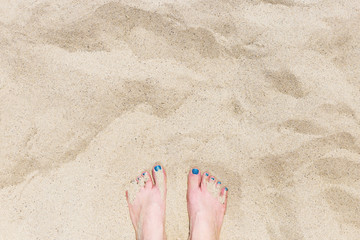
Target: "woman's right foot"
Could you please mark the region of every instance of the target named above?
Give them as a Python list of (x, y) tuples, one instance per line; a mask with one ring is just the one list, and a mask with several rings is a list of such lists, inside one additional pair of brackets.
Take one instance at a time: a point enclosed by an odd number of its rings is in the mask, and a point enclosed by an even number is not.
[(201, 175), (200, 171), (196, 167), (189, 172), (188, 179), (187, 202), (190, 225), (190, 234), (189, 239), (196, 240), (218, 240), (220, 236), (220, 232), (226, 208), (228, 189), (222, 186), (221, 182), (215, 179), (215, 177), (211, 176), (206, 172)]

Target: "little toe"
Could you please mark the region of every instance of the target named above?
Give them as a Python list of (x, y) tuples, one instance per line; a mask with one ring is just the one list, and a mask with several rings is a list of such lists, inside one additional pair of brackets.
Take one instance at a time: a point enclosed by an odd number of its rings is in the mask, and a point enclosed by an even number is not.
[(228, 189), (227, 187), (223, 187), (221, 190), (219, 200), (222, 204), (226, 205), (227, 201), (228, 193)]
[(132, 180), (130, 183), (129, 188), (126, 192), (126, 199), (128, 203), (128, 205), (132, 204), (134, 201), (137, 193), (139, 192), (140, 186), (138, 183), (138, 182), (137, 178), (136, 180)]
[(201, 175), (199, 170), (197, 169), (199, 168), (194, 168), (192, 169), (191, 169), (188, 175), (188, 190), (190, 190), (199, 189), (201, 180)]
[(152, 170), (152, 174), (154, 179), (154, 186), (152, 187), (157, 187), (160, 191), (163, 197), (166, 193), (166, 173), (164, 168), (160, 165), (155, 165)]

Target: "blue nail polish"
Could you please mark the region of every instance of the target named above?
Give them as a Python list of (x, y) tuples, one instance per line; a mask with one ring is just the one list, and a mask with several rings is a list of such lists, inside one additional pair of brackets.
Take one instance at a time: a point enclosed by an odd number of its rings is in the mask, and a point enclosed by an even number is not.
[(199, 170), (194, 168), (193, 170), (192, 168), (192, 173), (196, 175), (199, 173)]
[(146, 173), (145, 172), (141, 175), (145, 176)]
[(161, 166), (159, 165), (158, 165), (154, 167), (155, 171), (157, 171), (161, 170)]
[(215, 180), (216, 179), (212, 177), (211, 180)]
[(220, 180), (219, 182), (218, 180), (217, 184), (221, 184)]
[(209, 174), (207, 173), (204, 175), (209, 176)]
[(228, 191), (228, 189), (229, 188), (225, 187), (225, 191)]

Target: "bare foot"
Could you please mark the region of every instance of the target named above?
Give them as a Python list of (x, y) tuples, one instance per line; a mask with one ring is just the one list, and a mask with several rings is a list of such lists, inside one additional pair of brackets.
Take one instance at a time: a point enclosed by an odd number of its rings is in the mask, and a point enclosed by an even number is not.
[(164, 222), (165, 223), (166, 193), (166, 174), (164, 169), (159, 165), (155, 165), (152, 170), (152, 175), (154, 180), (154, 184), (151, 175), (147, 172), (142, 173), (137, 179), (132, 181), (129, 189), (126, 193), (126, 197), (128, 204), (131, 220), (135, 230), (137, 240), (162, 240), (166, 239)]
[(220, 236), (220, 232), (226, 208), (227, 198), (227, 193), (228, 191), (226, 187), (222, 187), (221, 182), (216, 180), (215, 177), (211, 176), (206, 172), (202, 175), (198, 169), (194, 167), (190, 172), (188, 176), (188, 190), (187, 192), (188, 210), (190, 225), (190, 232), (189, 239), (196, 240), (218, 240)]

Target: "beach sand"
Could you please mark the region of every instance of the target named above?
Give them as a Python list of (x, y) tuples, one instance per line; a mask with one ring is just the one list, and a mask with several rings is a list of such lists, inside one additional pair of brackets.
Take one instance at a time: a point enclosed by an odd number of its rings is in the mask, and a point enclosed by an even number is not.
[(92, 1), (4, 0), (0, 6), (0, 240), (114, 240), (135, 238), (126, 203), (125, 191), (130, 181), (159, 161), (166, 169), (168, 178), (166, 229), (169, 240), (188, 239), (188, 223), (186, 205), (187, 172), (196, 165), (201, 171), (207, 170), (229, 188), (228, 207), (221, 235), (221, 240), (302, 240), (359, 240), (360, 233), (360, 1), (327, 0), (157, 1), (118, 1), (96, 0)]

